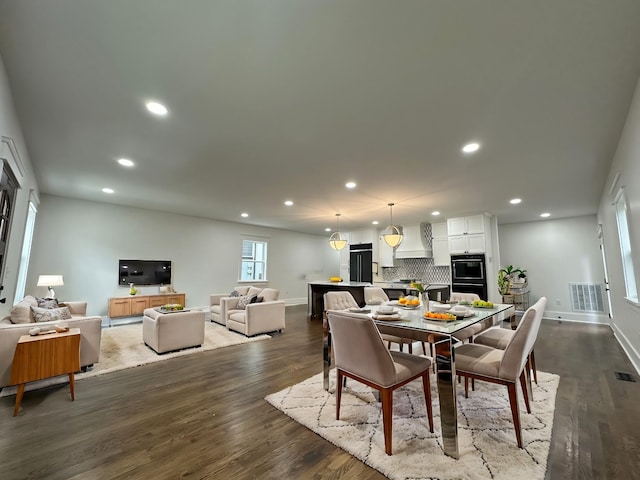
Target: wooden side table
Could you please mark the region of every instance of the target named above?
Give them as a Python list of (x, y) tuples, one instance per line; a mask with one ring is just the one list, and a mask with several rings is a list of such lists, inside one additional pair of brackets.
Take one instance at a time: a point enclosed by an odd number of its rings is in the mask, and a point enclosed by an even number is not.
[(20, 337), (15, 350), (12, 368), (10, 385), (18, 385), (14, 413), (14, 417), (18, 414), (26, 383), (68, 373), (70, 385), (71, 400), (74, 401), (74, 373), (80, 370), (80, 342), (81, 336), (79, 328), (71, 328), (68, 332), (56, 333), (34, 336), (25, 335)]

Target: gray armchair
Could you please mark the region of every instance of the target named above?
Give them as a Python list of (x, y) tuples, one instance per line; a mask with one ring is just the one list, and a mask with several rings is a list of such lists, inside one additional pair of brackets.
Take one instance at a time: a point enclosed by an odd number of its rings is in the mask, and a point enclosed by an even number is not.
[[(393, 391), (417, 378), (422, 378), (429, 428), (433, 433), (433, 421), (430, 382), (431, 359), (400, 352), (391, 352), (386, 348), (378, 330), (372, 319), (365, 315), (361, 315), (329, 310), (327, 314), (331, 332), (337, 374), (336, 389), (336, 419), (339, 421), (342, 389), (344, 377), (348, 377), (372, 387), (380, 392), (382, 408), (385, 450), (388, 455), (392, 455), (392, 431)], [(354, 344), (359, 347), (354, 349)]]

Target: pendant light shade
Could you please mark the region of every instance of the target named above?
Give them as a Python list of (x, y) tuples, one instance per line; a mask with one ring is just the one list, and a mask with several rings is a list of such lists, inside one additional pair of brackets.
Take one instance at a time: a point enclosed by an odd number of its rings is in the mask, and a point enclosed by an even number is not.
[(392, 208), (394, 205), (394, 203), (389, 203), (388, 205), (390, 208), (390, 223), (388, 227), (384, 231), (382, 235), (384, 240), (390, 247), (395, 248), (401, 244), (403, 239), (403, 235), (400, 228), (393, 224), (392, 213)]
[(332, 249), (339, 251), (343, 249), (347, 245), (347, 241), (344, 235), (339, 230), (339, 216), (342, 214), (336, 213), (336, 218), (337, 226), (336, 231), (330, 236), (329, 243)]

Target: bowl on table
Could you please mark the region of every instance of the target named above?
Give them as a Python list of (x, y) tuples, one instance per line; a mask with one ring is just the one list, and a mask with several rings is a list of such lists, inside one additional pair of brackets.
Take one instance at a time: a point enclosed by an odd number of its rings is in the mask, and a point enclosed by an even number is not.
[(436, 312), (444, 312), (449, 310), (452, 308), (450, 304), (444, 304), (436, 302), (432, 302), (430, 306), (430, 310)]
[(379, 307), (378, 306), (377, 313), (382, 314), (391, 314), (395, 312), (395, 310), (393, 306), (385, 305), (383, 305)]

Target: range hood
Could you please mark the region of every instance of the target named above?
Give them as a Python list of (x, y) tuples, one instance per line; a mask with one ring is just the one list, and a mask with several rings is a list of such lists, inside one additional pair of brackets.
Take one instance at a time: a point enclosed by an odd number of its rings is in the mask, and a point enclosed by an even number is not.
[(427, 241), (424, 235), (424, 229), (422, 224), (402, 226), (402, 228), (404, 237), (402, 243), (395, 249), (395, 258), (428, 258), (432, 257), (432, 249), (428, 246)]

